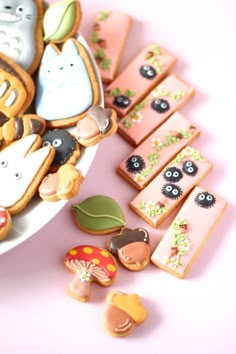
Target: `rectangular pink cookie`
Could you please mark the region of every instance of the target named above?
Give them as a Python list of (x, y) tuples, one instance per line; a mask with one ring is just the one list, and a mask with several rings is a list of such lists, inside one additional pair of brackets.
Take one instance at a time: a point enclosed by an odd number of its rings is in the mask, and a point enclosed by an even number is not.
[[(108, 84), (113, 81), (117, 73), (118, 68), (130, 28), (132, 20), (132, 18), (130, 15), (117, 11), (102, 11), (97, 14), (96, 21), (93, 27), (93, 30), (88, 42), (91, 50), (94, 55), (97, 64), (103, 83)], [(119, 31), (119, 34), (116, 32)]]
[(148, 223), (154, 227), (158, 227), (175, 208), (202, 179), (212, 170), (213, 166), (211, 162), (206, 159), (196, 150), (189, 146), (186, 146), (164, 169), (164, 170), (153, 179), (148, 186), (143, 189), (130, 203), (131, 208)]
[(188, 271), (195, 258), (200, 251), (210, 235), (214, 227), (220, 218), (227, 205), (226, 201), (213, 193), (209, 192), (202, 188), (197, 186), (192, 192), (182, 207), (171, 225), (152, 255), (151, 260), (155, 265), (180, 278), (183, 278)]
[(128, 141), (135, 146), (139, 145), (140, 143), (164, 122), (165, 122), (167, 118), (182, 106), (194, 95), (194, 89), (180, 78), (173, 74), (164, 79), (159, 85), (148, 94), (140, 104), (136, 105), (132, 111), (118, 123), (118, 132)]
[(105, 105), (115, 110), (120, 117), (124, 117), (149, 91), (157, 85), (167, 73), (176, 61), (176, 58), (171, 54), (156, 44), (151, 44), (144, 48), (105, 90)]
[(186, 146), (190, 144), (200, 135), (200, 131), (194, 126), (182, 115), (178, 112), (175, 112), (170, 118), (130, 154), (122, 162), (117, 168), (117, 172), (122, 176), (130, 183), (139, 190), (143, 189), (170, 161), (179, 152)]

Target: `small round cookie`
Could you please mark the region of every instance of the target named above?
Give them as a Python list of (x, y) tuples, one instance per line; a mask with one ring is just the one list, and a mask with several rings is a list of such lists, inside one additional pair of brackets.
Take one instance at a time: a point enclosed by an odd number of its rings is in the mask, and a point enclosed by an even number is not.
[(142, 324), (146, 320), (147, 316), (147, 310), (140, 301), (138, 294), (126, 294), (122, 292), (116, 291), (111, 291), (106, 298), (106, 307), (104, 312), (103, 323), (105, 328), (110, 335), (117, 337), (121, 337), (128, 336), (134, 329), (136, 325)]
[(111, 233), (119, 230), (125, 226), (125, 221), (123, 213), (119, 205), (113, 198), (103, 195), (96, 195), (90, 197), (86, 199), (82, 202), (77, 204), (71, 204), (71, 210), (76, 224), (79, 228), (88, 233), (94, 235), (102, 235)]
[(67, 269), (75, 274), (75, 276), (68, 286), (67, 291), (69, 295), (76, 299), (80, 301), (85, 302), (90, 300), (90, 287), (92, 282), (95, 282), (102, 286), (106, 287), (112, 285), (115, 279), (117, 272), (117, 265), (115, 260), (113, 256), (106, 250), (90, 245), (80, 245), (68, 251), (65, 257), (64, 264)]
[(55, 202), (63, 199), (67, 200), (72, 198), (79, 193), (81, 183), (83, 182), (84, 178), (78, 170), (72, 164), (66, 164), (62, 166), (54, 173), (49, 174), (44, 178), (39, 187), (39, 194), (42, 199), (51, 202)]
[(141, 228), (137, 228), (132, 230), (127, 228), (123, 228), (119, 234), (111, 238), (108, 243), (108, 248), (111, 253), (117, 255), (122, 265), (126, 268), (133, 271), (139, 271), (145, 268), (150, 262), (151, 252), (149, 244), (149, 234), (145, 229)]
[(102, 139), (112, 135), (117, 131), (118, 126), (116, 120), (117, 115), (115, 111), (111, 109), (107, 109), (100, 106), (92, 106), (88, 111), (87, 116), (79, 121), (77, 125), (76, 137), (79, 143), (84, 146), (91, 146), (96, 144)]
[(7, 236), (11, 229), (12, 223), (11, 217), (10, 214), (5, 208), (1, 207), (0, 208), (0, 240), (2, 240)]
[(52, 130), (48, 130), (42, 137), (42, 145), (44, 146), (51, 145), (55, 149), (56, 153), (49, 172), (54, 172), (58, 170), (58, 168), (65, 164), (70, 164), (75, 165), (80, 155), (80, 150), (79, 145), (75, 138), (66, 130), (62, 129), (56, 129)]

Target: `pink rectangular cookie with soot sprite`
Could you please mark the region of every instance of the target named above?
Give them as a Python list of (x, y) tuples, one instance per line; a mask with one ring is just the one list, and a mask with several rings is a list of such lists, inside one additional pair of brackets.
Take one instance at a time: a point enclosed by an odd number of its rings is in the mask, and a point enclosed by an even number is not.
[(154, 252), (152, 255), (151, 260), (153, 264), (179, 278), (183, 278), (186, 274), (200, 251), (209, 237), (213, 229), (221, 217), (227, 205), (226, 201), (217, 195), (197, 186), (192, 192), (178, 213), (176, 217)]
[[(108, 84), (113, 81), (116, 76), (118, 68), (122, 55), (126, 42), (132, 21), (132, 17), (130, 15), (117, 11), (102, 11), (97, 14), (96, 20), (93, 26), (93, 30), (90, 37), (88, 42), (91, 50), (95, 58), (103, 83)], [(122, 29), (118, 34), (118, 28)]]
[(190, 191), (206, 177), (213, 167), (212, 163), (202, 156), (198, 151), (188, 145), (163, 169), (161, 173), (156, 176), (129, 204), (130, 208), (132, 209), (148, 223), (154, 227), (158, 227), (173, 210), (178, 206), (182, 199), (186, 197)]
[(167, 77), (155, 88), (138, 104), (134, 108), (131, 112), (118, 122), (118, 132), (130, 143), (134, 146), (138, 145), (144, 140), (156, 129), (167, 120), (167, 118), (185, 104), (194, 94), (194, 90), (191, 86), (175, 75), (173, 73)]
[(178, 112), (175, 112), (167, 121), (152, 134), (127, 157), (122, 162), (117, 168), (117, 172), (136, 188), (141, 191), (174, 157), (178, 153), (186, 146), (192, 143), (200, 134), (200, 130), (194, 126), (182, 115)]
[(175, 57), (164, 49), (159, 47), (157, 44), (150, 44), (143, 49), (105, 90), (105, 105), (115, 110), (120, 117), (124, 117), (127, 113), (131, 111), (136, 104), (147, 95), (147, 93), (155, 87), (163, 78), (175, 63), (176, 59)]

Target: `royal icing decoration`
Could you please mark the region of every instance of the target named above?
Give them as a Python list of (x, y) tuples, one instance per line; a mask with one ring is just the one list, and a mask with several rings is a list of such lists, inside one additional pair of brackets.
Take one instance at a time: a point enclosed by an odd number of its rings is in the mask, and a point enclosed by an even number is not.
[(160, 242), (152, 255), (151, 260), (155, 265), (163, 269), (180, 278), (184, 277), (188, 271), (196, 256), (203, 246), (209, 235), (225, 210), (227, 204), (224, 199), (199, 187), (195, 187), (178, 213), (173, 222)]

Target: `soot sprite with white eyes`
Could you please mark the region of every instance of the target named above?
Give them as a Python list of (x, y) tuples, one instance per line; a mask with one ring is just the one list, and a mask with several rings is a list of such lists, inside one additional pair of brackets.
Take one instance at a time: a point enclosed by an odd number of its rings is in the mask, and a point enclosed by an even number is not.
[(75, 138), (65, 130), (61, 129), (54, 129), (56, 130), (47, 131), (42, 137), (42, 144), (43, 146), (47, 146), (49, 145), (53, 146), (56, 152), (54, 159), (52, 163), (52, 167), (58, 167), (62, 165), (67, 162), (74, 152), (78, 148), (78, 144)]
[(128, 171), (129, 172), (134, 174), (137, 173), (141, 172), (145, 167), (146, 166), (145, 163), (144, 159), (142, 157), (138, 155), (131, 155), (126, 161), (126, 167)]
[(198, 171), (198, 167), (193, 161), (189, 160), (187, 161), (185, 161), (182, 168), (184, 173), (190, 176), (194, 176), (196, 175)]
[(153, 66), (149, 65), (144, 65), (142, 66), (141, 66), (139, 70), (141, 75), (145, 78), (148, 79), (153, 79), (157, 74), (156, 70)]
[(202, 192), (198, 194), (197, 194), (194, 200), (195, 200), (196, 204), (201, 207), (204, 208), (210, 208), (215, 204), (216, 200), (216, 198), (211, 194), (207, 192)]
[(159, 113), (163, 113), (167, 112), (170, 108), (169, 102), (167, 100), (163, 99), (156, 99), (151, 102), (151, 108), (157, 112)]
[(181, 189), (178, 185), (171, 183), (166, 183), (162, 188), (162, 192), (167, 198), (175, 200), (179, 198), (182, 194), (183, 193)]
[(118, 107), (123, 108), (127, 108), (131, 103), (131, 101), (129, 97), (124, 95), (118, 95), (120, 96), (116, 96), (113, 101), (113, 104), (117, 106)]
[(170, 167), (165, 170), (163, 174), (164, 179), (168, 181), (169, 182), (177, 182), (183, 178), (183, 174), (181, 170), (175, 167)]

